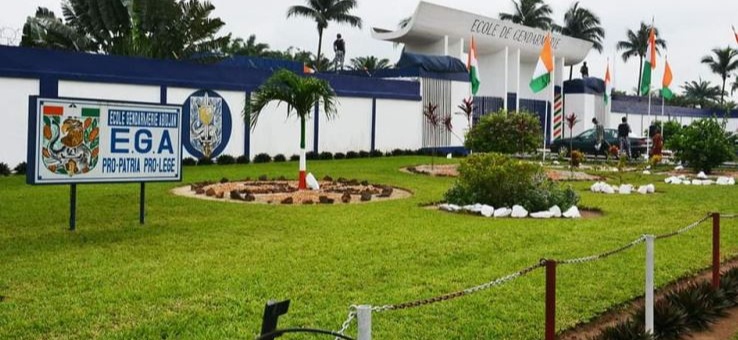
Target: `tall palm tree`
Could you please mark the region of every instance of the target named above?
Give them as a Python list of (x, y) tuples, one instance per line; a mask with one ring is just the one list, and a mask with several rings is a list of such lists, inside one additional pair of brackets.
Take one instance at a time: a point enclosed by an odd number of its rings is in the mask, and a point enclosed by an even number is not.
[(38, 7), (33, 17), (28, 17), (23, 27), (22, 38), (20, 46), (27, 47), (47, 48), (77, 51), (86, 51), (92, 48), (92, 42), (83, 35), (81, 35), (73, 28), (64, 24), (61, 18), (57, 18), (54, 12), (44, 7)]
[(727, 47), (723, 49), (717, 48), (711, 49), (715, 56), (708, 55), (703, 57), (700, 61), (704, 64), (707, 64), (713, 73), (721, 76), (722, 82), (720, 101), (721, 105), (724, 104), (724, 98), (726, 81), (730, 73), (738, 69), (738, 51), (730, 47)]
[(244, 41), (242, 38), (237, 38), (231, 41), (224, 52), (229, 55), (254, 56), (266, 56), (268, 53), (269, 45), (265, 43), (257, 43), (255, 34), (251, 34), (248, 39)]
[(300, 154), (299, 189), (306, 189), (306, 152), (305, 148), (306, 120), (310, 117), (310, 113), (318, 102), (322, 101), (325, 114), (328, 118), (332, 118), (336, 113), (335, 100), (336, 94), (326, 81), (313, 77), (301, 77), (285, 69), (280, 69), (269, 78), (253, 94), (250, 103), (244, 110), (245, 119), (250, 122), (252, 130), (254, 129), (262, 111), (268, 104), (274, 101), (287, 104), (287, 116), (296, 115), (300, 120), (301, 131), (300, 138)]
[(705, 81), (700, 78), (698, 81), (685, 82), (682, 88), (684, 91), (684, 96), (693, 106), (698, 105), (702, 108), (705, 108), (713, 105), (721, 95), (721, 90), (717, 85), (713, 85), (709, 82)]
[[(588, 9), (579, 7), (579, 2), (575, 2), (566, 12), (564, 18), (564, 24), (560, 29), (561, 33), (568, 36), (592, 42), (594, 49), (601, 53), (603, 49), (602, 42), (605, 37), (605, 32), (601, 25), (600, 18)], [(574, 65), (570, 65), (570, 80), (572, 79), (573, 69)]]
[(287, 13), (287, 17), (300, 16), (312, 19), (316, 22), (319, 38), (317, 54), (317, 60), (321, 60), (321, 53), (323, 33), (330, 21), (334, 21), (338, 23), (346, 23), (354, 27), (362, 28), (362, 19), (348, 13), (357, 6), (357, 0), (306, 0), (306, 6), (297, 5), (290, 7)]
[(500, 13), (498, 17), (502, 20), (507, 20), (519, 24), (544, 30), (548, 30), (552, 27), (553, 21), (551, 17), (552, 9), (542, 0), (512, 0), (516, 11), (513, 13)]
[(364, 57), (358, 57), (351, 59), (351, 64), (350, 68), (353, 70), (364, 71), (372, 73), (377, 70), (381, 70), (390, 68), (390, 64), (389, 60), (385, 58), (379, 59), (374, 56), (368, 56)]
[[(641, 21), (639, 30), (635, 32), (629, 29), (626, 33), (626, 40), (618, 42), (616, 46), (618, 51), (623, 50), (622, 57), (625, 62), (632, 57), (639, 56), (638, 86), (639, 90), (641, 88), (643, 61), (643, 59), (646, 55), (648, 44), (648, 40), (651, 28)], [(658, 28), (654, 29), (656, 38), (655, 42), (657, 54), (660, 50), (660, 48), (666, 48), (666, 41), (660, 38)]]

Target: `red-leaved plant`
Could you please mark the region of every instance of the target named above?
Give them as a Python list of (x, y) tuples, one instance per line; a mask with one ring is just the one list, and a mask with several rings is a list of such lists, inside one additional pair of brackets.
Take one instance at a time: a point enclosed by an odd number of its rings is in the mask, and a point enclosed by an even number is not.
[[(566, 116), (565, 119), (570, 131), (570, 146), (569, 150), (570, 154), (570, 156), (573, 150), (573, 128), (579, 120), (578, 119), (578, 118), (574, 112), (570, 113), (572, 114)], [(573, 164), (573, 157), (571, 157), (572, 166)]]

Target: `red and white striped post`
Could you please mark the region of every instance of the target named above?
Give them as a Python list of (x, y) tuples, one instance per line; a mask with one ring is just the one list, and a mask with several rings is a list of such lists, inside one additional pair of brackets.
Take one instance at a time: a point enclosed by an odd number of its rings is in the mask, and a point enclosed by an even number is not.
[(545, 316), (545, 340), (555, 340), (556, 330), (555, 318), (556, 304), (556, 270), (557, 262), (554, 260), (545, 260), (546, 272), (546, 286), (545, 309), (546, 309)]
[(719, 288), (720, 284), (720, 213), (714, 212), (716, 213), (712, 213), (713, 227), (713, 232), (712, 230), (713, 237), (712, 246), (713, 244), (712, 255), (712, 285), (715, 289)]

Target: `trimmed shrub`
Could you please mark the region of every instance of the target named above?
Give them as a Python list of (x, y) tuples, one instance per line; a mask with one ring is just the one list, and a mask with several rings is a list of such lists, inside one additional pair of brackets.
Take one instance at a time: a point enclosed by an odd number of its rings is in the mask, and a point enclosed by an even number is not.
[(299, 161), (300, 156), (298, 155), (294, 155), (290, 156), (290, 161)]
[(212, 158), (204, 157), (199, 159), (198, 158), (197, 165), (200, 166), (204, 166), (213, 165), (214, 163)]
[(622, 340), (626, 339), (631, 340), (651, 340), (655, 338), (650, 334), (645, 332), (645, 328), (643, 323), (634, 322), (631, 320), (627, 320), (616, 325), (605, 329), (594, 339), (598, 340)]
[(515, 153), (528, 153), (535, 152), (542, 142), (542, 131), (538, 117), (534, 114), (525, 111), (508, 113), (503, 110), (485, 115), (472, 128), (466, 135), (465, 147), (476, 152), (494, 152), (510, 154)]
[(335, 160), (339, 160), (347, 158), (346, 157), (346, 155), (344, 153), (338, 152), (333, 155)]
[(366, 158), (370, 157), (370, 153), (366, 151), (362, 150), (358, 153), (359, 158)]
[(400, 156), (405, 155), (405, 151), (401, 149), (395, 149), (391, 151), (391, 155), (394, 156)]
[(182, 160), (182, 165), (185, 166), (193, 166), (197, 165), (197, 160), (191, 157), (187, 157), (183, 159)]
[(319, 154), (319, 159), (322, 160), (332, 160), (334, 157), (332, 153), (330, 152), (324, 151)]
[(313, 151), (310, 151), (306, 153), (306, 159), (309, 160), (318, 160), (319, 158), (319, 154)]
[(670, 149), (674, 151), (677, 159), (684, 162), (696, 172), (702, 170), (708, 173), (713, 169), (725, 162), (733, 159), (735, 150), (733, 142), (725, 132), (726, 120), (719, 122), (717, 118), (713, 117), (694, 121), (678, 134), (671, 137), (668, 144)]
[(11, 171), (8, 165), (5, 163), (0, 162), (0, 176), (10, 176), (11, 172)]
[(681, 308), (686, 314), (686, 319), (689, 329), (696, 331), (701, 331), (706, 329), (719, 318), (725, 315), (725, 311), (729, 305), (722, 290), (715, 290), (709, 281), (703, 281), (698, 283), (692, 283), (684, 288), (669, 294), (666, 298), (673, 308)]
[(25, 162), (21, 162), (13, 169), (16, 175), (22, 175), (26, 173), (27, 169), (27, 163)]
[(531, 212), (547, 210), (556, 204), (564, 211), (577, 203), (579, 198), (575, 191), (570, 187), (563, 189), (547, 178), (541, 166), (537, 164), (512, 159), (504, 155), (495, 153), (483, 154), (475, 154), (462, 161), (459, 167), (459, 176), (455, 184), (445, 195), (445, 200), (450, 203), (464, 205), (479, 203), (486, 204), (496, 207), (510, 207), (517, 204), (521, 205)]
[(241, 155), (236, 158), (236, 163), (241, 164), (249, 164), (250, 162), (250, 158), (246, 155)]
[(384, 153), (378, 150), (372, 150), (374, 151), (370, 151), (369, 156), (372, 157), (383, 157), (384, 155)]
[(271, 156), (265, 153), (260, 153), (255, 156), (253, 160), (253, 163), (268, 163), (272, 161)]
[(584, 153), (578, 150), (575, 150), (571, 152), (571, 164), (573, 167), (577, 167), (581, 164), (585, 157)]
[(217, 157), (217, 164), (220, 165), (231, 165), (236, 163), (236, 159), (232, 156), (230, 155), (224, 154)]
[(359, 156), (357, 152), (353, 151), (350, 151), (346, 153), (346, 157), (347, 159), (351, 159), (358, 158)]
[(274, 162), (286, 162), (286, 159), (285, 155), (282, 154), (278, 154), (274, 156), (273, 159)]

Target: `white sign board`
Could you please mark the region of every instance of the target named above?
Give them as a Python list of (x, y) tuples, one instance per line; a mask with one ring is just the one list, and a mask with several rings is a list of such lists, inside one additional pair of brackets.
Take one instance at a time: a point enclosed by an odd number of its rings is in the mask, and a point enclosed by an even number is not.
[(35, 96), (30, 98), (29, 107), (28, 184), (56, 184), (129, 182), (181, 181), (181, 107), (175, 106), (136, 103), (52, 98), (40, 98)]

